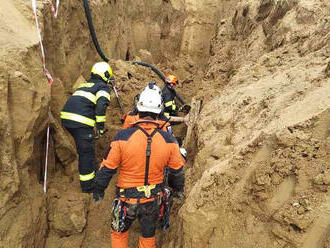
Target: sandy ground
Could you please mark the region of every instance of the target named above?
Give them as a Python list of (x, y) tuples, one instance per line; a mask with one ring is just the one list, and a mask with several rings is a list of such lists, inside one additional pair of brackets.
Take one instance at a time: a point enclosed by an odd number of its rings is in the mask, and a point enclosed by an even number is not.
[[(194, 139), (189, 142), (186, 195), (187, 199), (183, 205), (176, 202), (173, 208), (171, 229), (165, 233), (157, 232), (158, 247), (224, 247), (325, 248), (330, 247), (328, 236), (330, 223), (329, 172), (329, 115), (330, 39), (329, 2), (320, 0), (306, 1), (245, 0), (239, 1), (208, 0), (202, 3), (198, 1), (131, 1), (91, 1), (95, 26), (104, 51), (112, 56), (111, 65), (117, 80), (117, 86), (126, 111), (131, 108), (134, 96), (152, 79), (159, 80), (150, 70), (132, 65), (124, 60), (129, 54), (130, 60), (140, 60), (155, 64), (164, 72), (177, 74), (181, 83), (177, 90), (188, 103), (194, 97), (203, 101), (201, 112), (193, 130)], [(96, 207), (91, 201), (90, 196), (80, 194), (77, 173), (77, 158), (72, 138), (60, 126), (59, 112), (78, 81), (88, 78), (90, 66), (99, 59), (91, 42), (81, 2), (62, 1), (58, 19), (52, 18), (49, 10), (38, 1), (40, 20), (42, 24), (48, 66), (55, 77), (51, 91), (42, 75), (38, 42), (28, 1), (8, 0), (1, 4), (0, 19), (3, 24), (0, 29), (0, 92), (1, 96), (0, 119), (1, 150), (0, 199), (0, 247), (43, 247), (52, 248), (109, 246), (109, 214), (116, 178), (108, 187), (104, 201)], [(112, 102), (107, 114), (109, 132), (96, 144), (99, 162), (113, 135), (120, 127), (120, 112), (113, 93)], [(48, 121), (51, 126), (51, 137), (48, 191), (46, 197), (42, 191), (45, 132)], [(139, 225), (133, 225), (128, 246), (136, 247)], [(186, 127), (180, 126), (175, 129), (177, 135), (184, 136)]]

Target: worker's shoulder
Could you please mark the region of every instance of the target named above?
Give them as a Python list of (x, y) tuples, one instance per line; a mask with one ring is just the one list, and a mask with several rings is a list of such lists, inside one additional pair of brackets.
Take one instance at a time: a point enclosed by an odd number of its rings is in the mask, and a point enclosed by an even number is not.
[(136, 127), (132, 127), (134, 128), (130, 128), (119, 130), (114, 138), (114, 141), (125, 140), (127, 141), (132, 135), (134, 133), (138, 130), (137, 129)]
[(158, 132), (164, 139), (166, 143), (176, 143), (176, 141), (173, 135), (169, 134), (169, 133), (162, 130), (158, 130)]
[(170, 90), (165, 84), (164, 87), (162, 89), (162, 93), (169, 92), (170, 92)]
[(98, 89), (99, 90), (103, 90), (109, 92), (110, 92), (110, 88), (108, 84), (102, 81), (98, 81), (96, 84), (96, 86)]
[(176, 94), (175, 90), (173, 89), (167, 88), (169, 87), (164, 87), (162, 91), (162, 96), (166, 104), (167, 99), (168, 100), (174, 100), (171, 98), (174, 98)]

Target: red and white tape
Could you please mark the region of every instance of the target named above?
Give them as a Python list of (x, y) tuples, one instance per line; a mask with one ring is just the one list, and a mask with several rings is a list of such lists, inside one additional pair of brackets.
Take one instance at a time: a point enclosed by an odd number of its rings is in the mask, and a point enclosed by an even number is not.
[(60, 0), (56, 0), (56, 5), (54, 6), (51, 0), (49, 0), (49, 2), (51, 6), (51, 10), (53, 14), (53, 15), (56, 19), (58, 14), (58, 9)]
[[(36, 24), (37, 33), (38, 33), (39, 40), (41, 51), (42, 56), (43, 70), (44, 74), (48, 81), (48, 82), (50, 86), (53, 82), (53, 79), (51, 75), (46, 67), (46, 61), (44, 47), (42, 41), (41, 32), (38, 20), (37, 11), (36, 0), (32, 0), (32, 11), (33, 11)], [(48, 2), (50, 3), (52, 12), (56, 19), (58, 14), (59, 0), (56, 0), (56, 3), (55, 8), (51, 1)]]
[[(36, 0), (31, 0), (32, 2), (32, 11), (33, 11), (36, 24), (36, 27), (39, 39), (42, 57), (43, 70), (44, 74), (48, 81), (50, 87), (52, 85), (53, 81), (53, 79), (51, 75), (46, 67), (46, 61), (44, 47), (42, 41), (41, 32), (39, 24), (37, 15), (37, 11)], [(43, 188), (45, 194), (47, 191), (47, 183), (48, 163), (49, 144), (50, 134), (50, 126), (48, 122), (47, 132), (46, 151), (45, 159), (44, 174), (44, 183)], [(58, 9), (60, 0), (56, 0), (56, 4), (54, 8), (53, 3), (49, 0), (49, 4), (51, 5), (51, 10), (52, 12), (54, 17), (57, 18), (58, 13)]]

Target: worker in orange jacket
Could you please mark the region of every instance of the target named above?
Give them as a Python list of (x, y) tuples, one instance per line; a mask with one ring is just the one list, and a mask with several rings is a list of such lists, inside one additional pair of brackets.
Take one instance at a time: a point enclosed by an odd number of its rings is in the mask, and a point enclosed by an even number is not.
[(131, 128), (120, 130), (116, 135), (107, 156), (101, 164), (101, 168), (96, 174), (94, 184), (93, 200), (96, 202), (100, 201), (104, 196), (104, 191), (120, 165), (117, 187), (117, 197), (114, 201), (112, 208), (111, 240), (113, 248), (127, 248), (128, 231), (134, 220), (138, 218), (141, 228), (141, 234), (139, 238), (139, 248), (154, 248), (156, 243), (155, 236), (156, 224), (159, 216), (164, 188), (163, 182), (164, 176), (163, 170), (167, 165), (169, 169), (168, 184), (174, 191), (182, 195), (184, 187), (184, 161), (179, 151), (179, 147), (173, 136), (168, 133), (158, 129), (157, 116), (162, 110), (162, 103), (161, 92), (155, 88), (150, 89), (148, 88), (141, 93), (137, 106), (139, 119)]

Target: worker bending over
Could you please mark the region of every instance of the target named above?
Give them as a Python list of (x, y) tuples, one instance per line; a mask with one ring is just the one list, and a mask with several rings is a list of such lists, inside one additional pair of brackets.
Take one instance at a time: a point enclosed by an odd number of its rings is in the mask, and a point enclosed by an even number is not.
[(83, 193), (92, 193), (92, 182), (95, 176), (95, 171), (98, 167), (95, 160), (94, 135), (94, 128), (95, 126), (98, 138), (104, 134), (104, 126), (106, 119), (106, 109), (110, 102), (110, 89), (107, 83), (109, 83), (112, 78), (112, 70), (108, 63), (104, 62), (100, 62), (93, 65), (91, 72), (91, 78), (85, 83), (80, 84), (76, 90), (66, 103), (61, 113), (61, 118), (63, 126), (67, 129), (74, 138), (79, 158), (79, 175), (81, 187)]

